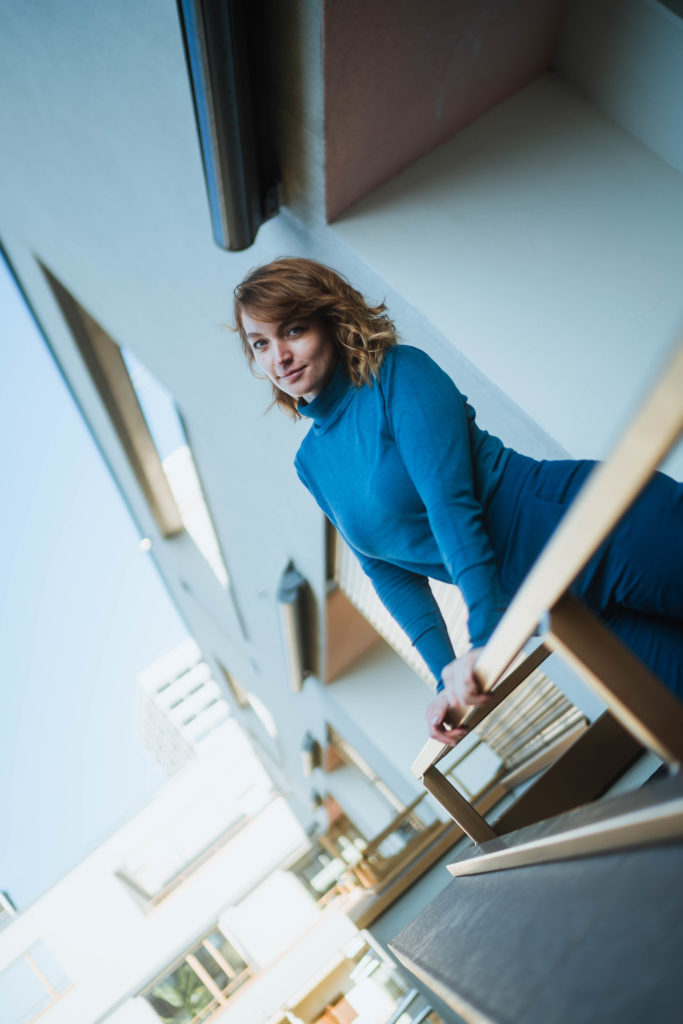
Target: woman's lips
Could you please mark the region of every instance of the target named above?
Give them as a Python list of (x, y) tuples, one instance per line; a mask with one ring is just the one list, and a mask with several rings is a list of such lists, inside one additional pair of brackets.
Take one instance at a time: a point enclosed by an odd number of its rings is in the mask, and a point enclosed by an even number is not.
[(296, 380), (301, 374), (306, 367), (301, 367), (280, 376), (279, 380), (286, 383), (290, 383)]

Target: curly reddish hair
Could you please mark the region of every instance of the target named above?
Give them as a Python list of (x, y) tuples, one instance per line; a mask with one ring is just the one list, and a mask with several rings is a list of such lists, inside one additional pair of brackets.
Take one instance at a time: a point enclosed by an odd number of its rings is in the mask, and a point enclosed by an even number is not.
[[(281, 258), (252, 270), (234, 290), (234, 316), (245, 356), (253, 370), (255, 359), (242, 322), (242, 310), (263, 321), (280, 323), (304, 317), (321, 319), (334, 345), (339, 359), (356, 387), (372, 382), (377, 375), (386, 351), (397, 343), (396, 331), (383, 303), (373, 306), (341, 275), (326, 265), (307, 258)], [(293, 418), (300, 418), (297, 399), (288, 395), (272, 384), (274, 403)]]

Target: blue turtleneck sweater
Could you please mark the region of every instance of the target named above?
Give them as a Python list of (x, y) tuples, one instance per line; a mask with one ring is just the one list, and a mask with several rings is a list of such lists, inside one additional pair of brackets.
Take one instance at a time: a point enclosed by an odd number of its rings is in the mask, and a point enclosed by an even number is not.
[(313, 402), (299, 401), (299, 412), (313, 421), (294, 462), (300, 478), (358, 558), (384, 605), (420, 652), (441, 687), (441, 669), (455, 657), (446, 627), (428, 584), (428, 576), (458, 585), (469, 610), (468, 627), (473, 646), (485, 644), (506, 606), (491, 545), (484, 528), (484, 511), (499, 483), (512, 451), (475, 424), (475, 413), (449, 377), (425, 352), (403, 344), (387, 351), (375, 382), (356, 388), (341, 365)]

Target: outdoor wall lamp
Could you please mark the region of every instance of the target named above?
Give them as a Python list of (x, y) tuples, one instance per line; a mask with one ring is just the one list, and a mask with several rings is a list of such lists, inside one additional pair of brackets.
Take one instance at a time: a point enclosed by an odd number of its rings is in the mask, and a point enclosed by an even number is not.
[(308, 730), (304, 735), (301, 747), (301, 759), (303, 776), (307, 778), (311, 776), (315, 768), (320, 767), (322, 760), (322, 750), (319, 743)]
[(299, 692), (307, 675), (312, 672), (308, 639), (307, 618), (308, 594), (309, 588), (307, 582), (290, 560), (281, 577), (277, 593), (287, 665), (291, 688), (295, 692)]

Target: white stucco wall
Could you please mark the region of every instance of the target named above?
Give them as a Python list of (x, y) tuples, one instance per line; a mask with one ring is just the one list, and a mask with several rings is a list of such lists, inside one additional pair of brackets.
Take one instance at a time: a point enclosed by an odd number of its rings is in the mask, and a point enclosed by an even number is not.
[(604, 457), (650, 379), (661, 365), (683, 323), (683, 177), (669, 165), (583, 100), (571, 86), (550, 74), (531, 84), (440, 148), (357, 204), (335, 224), (336, 233), (411, 302), (476, 366), (574, 457)]
[[(386, 644), (380, 644), (360, 660), (330, 686), (329, 699), (370, 738), (375, 751), (362, 751), (367, 760), (375, 759), (374, 767), (380, 777), (388, 780), (389, 765), (399, 779), (425, 743), (426, 733), (424, 710), (432, 695), (430, 689), (404, 661)], [(421, 784), (411, 778), (411, 789), (402, 794), (407, 801), (422, 791)], [(345, 736), (353, 745), (358, 745), (360, 738)]]
[(679, 5), (679, 15), (659, 0), (602, 0), (597, 4), (592, 0), (572, 0), (568, 7), (554, 62), (556, 68), (572, 82), (601, 111), (683, 174), (683, 19)]

